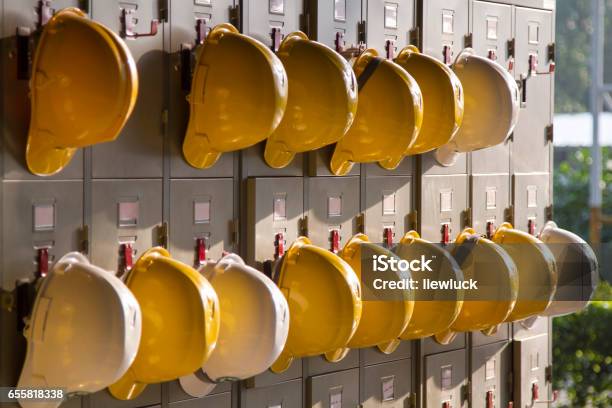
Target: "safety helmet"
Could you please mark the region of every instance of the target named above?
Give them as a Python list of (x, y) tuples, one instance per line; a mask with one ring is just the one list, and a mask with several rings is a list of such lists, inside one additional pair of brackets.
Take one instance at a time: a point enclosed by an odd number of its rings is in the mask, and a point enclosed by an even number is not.
[(270, 49), (255, 39), (239, 33), (235, 27), (227, 22), (214, 27), (207, 36), (205, 42), (197, 51), (197, 60), (190, 94), (188, 98), (190, 103), (190, 118), (183, 146), (183, 154), (188, 163), (195, 168), (208, 168), (214, 165), (222, 153), (238, 150), (252, 146), (266, 139), (276, 128), (280, 122), (286, 107), (288, 90), (286, 73), (281, 62)]
[(180, 378), (180, 384), (186, 393), (195, 397), (201, 397), (209, 393), (215, 387), (216, 383), (227, 380), (239, 380), (251, 377), (267, 370), (279, 356), (286, 342), (289, 328), (289, 311), (286, 299), (273, 281), (259, 271), (246, 265), (238, 255), (230, 254), (217, 261), (208, 261), (200, 268), (200, 272), (206, 277), (216, 291), (222, 312), (221, 316), (219, 336), (216, 348), (202, 368), (195, 373)]
[(555, 259), (558, 275), (558, 285), (552, 302), (543, 313), (544, 316), (558, 316), (573, 313), (584, 309), (588, 304), (599, 282), (598, 265), (598, 260), (592, 249), (582, 238), (575, 234), (559, 227), (552, 220), (544, 225), (539, 237), (549, 248)]
[(355, 162), (377, 162), (384, 168), (390, 170), (395, 169), (401, 161), (405, 152), (415, 141), (420, 130), (423, 116), (423, 104), (421, 91), (417, 83), (402, 67), (391, 61), (380, 57), (374, 49), (366, 49), (354, 62), (353, 68), (356, 74), (359, 92), (357, 112), (354, 122), (345, 135), (336, 145), (331, 161), (330, 167), (333, 174), (338, 176), (347, 175)]
[(513, 131), (518, 119), (520, 107), (520, 95), (518, 86), (512, 75), (503, 67), (493, 60), (476, 55), (473, 49), (469, 48), (463, 50), (458, 56), (452, 68), (462, 84), (465, 97), (465, 110), (462, 125), (453, 139), (447, 144), (436, 151), (436, 159), (443, 165), (452, 165), (456, 159), (457, 152), (469, 152), (482, 149), (504, 143), (507, 138)]
[[(401, 296), (402, 300), (383, 295), (377, 296), (372, 292), (366, 298), (366, 291), (376, 290), (367, 284), (373, 281), (373, 275), (379, 276), (380, 272), (374, 270), (372, 260), (374, 256), (400, 259), (389, 250), (371, 242), (366, 234), (357, 234), (349, 240), (339, 254), (353, 269), (362, 283), (362, 314), (356, 331), (346, 347), (326, 353), (326, 359), (333, 362), (341, 360), (348, 352), (349, 348), (361, 348), (379, 346), (387, 354), (392, 353), (399, 344), (398, 338), (405, 330), (413, 313), (414, 305), (414, 295), (409, 288), (404, 290)], [(390, 279), (397, 281), (410, 278), (410, 272), (401, 272), (397, 269), (385, 275), (385, 279)]]
[(477, 290), (466, 291), (462, 308), (457, 318), (448, 329), (443, 332), (436, 334), (435, 338), (439, 343), (448, 344), (455, 338), (457, 332), (464, 332), (480, 330), (489, 335), (495, 333), (499, 324), (503, 323), (513, 308), (517, 300), (519, 280), (518, 271), (511, 257), (498, 245), (479, 235), (471, 228), (466, 228), (459, 235), (452, 246), (451, 252), (463, 272), (465, 279), (473, 279), (477, 284)]
[(421, 238), (416, 231), (409, 231), (394, 248), (394, 252), (401, 258), (409, 261), (419, 259), (431, 260), (429, 270), (412, 271), (412, 279), (416, 281), (419, 286), (415, 293), (415, 302), (413, 315), (406, 329), (399, 337), (403, 340), (415, 339), (427, 337), (448, 329), (458, 316), (462, 306), (464, 294), (463, 290), (424, 290), (423, 280), (427, 279), (443, 281), (451, 279), (457, 281), (463, 281), (464, 277), (462, 271), (452, 255), (439, 244), (432, 243)]
[(394, 61), (408, 72), (417, 82), (423, 95), (423, 102), (426, 107), (423, 111), (423, 120), (420, 132), (415, 142), (407, 150), (404, 154), (409, 155), (422, 154), (440, 147), (451, 141), (454, 137), (462, 123), (464, 108), (463, 89), (460, 81), (451, 69), (437, 59), (419, 52), (418, 48), (413, 45), (409, 45), (400, 51)]
[[(27, 340), (27, 351), (24, 365), (18, 383), (17, 388), (62, 388), (67, 393), (91, 393), (100, 391), (120, 378), (134, 361), (140, 343), (142, 322), (141, 310), (136, 299), (123, 283), (111, 273), (91, 264), (83, 254), (72, 252), (63, 256), (42, 281), (25, 332)], [(61, 401), (41, 401), (20, 400), (20, 405), (25, 408), (54, 408), (59, 406)]]
[(542, 314), (547, 308), (554, 296), (557, 284), (557, 271), (554, 256), (541, 240), (525, 232), (514, 229), (510, 223), (505, 222), (499, 226), (492, 238), (493, 242), (500, 244), (513, 260), (516, 265), (519, 275), (518, 299), (512, 311), (506, 319), (507, 322), (517, 321)]
[(119, 37), (100, 23), (90, 20), (80, 9), (68, 8), (57, 12), (45, 26), (35, 53), (30, 84), (31, 92), (31, 116), (26, 151), (26, 163), (29, 171), (36, 175), (45, 176), (56, 174), (68, 165), (78, 148), (84, 147), (116, 139), (133, 110), (138, 92), (138, 77), (135, 63), (127, 47)]
[(336, 142), (342, 138), (352, 123), (357, 109), (357, 82), (351, 67), (343, 57), (330, 48), (318, 42), (312, 41), (302, 32), (294, 32), (286, 37), (282, 42), (277, 53), (286, 70), (289, 84), (289, 94), (285, 113), (279, 125), (266, 142), (265, 159), (268, 165), (274, 168), (286, 167), (297, 153), (317, 149)]
[(216, 345), (219, 329), (219, 302), (214, 289), (204, 277), (191, 267), (171, 258), (168, 251), (160, 247), (155, 247), (144, 252), (127, 275), (126, 283), (141, 306), (143, 319), (141, 343), (135, 360), (123, 377), (109, 387), (110, 393), (116, 398), (122, 400), (131, 400), (141, 394), (148, 384), (170, 381), (194, 372), (206, 362)]
[(346, 346), (356, 330), (362, 313), (361, 291), (359, 279), (349, 264), (333, 253), (322, 248), (313, 245), (308, 238), (299, 237), (289, 248), (277, 265), (274, 278), (288, 302), (291, 318), (288, 337), (284, 350), (271, 367), (272, 371), (278, 373), (285, 371), (290, 365), (294, 358), (320, 355)]

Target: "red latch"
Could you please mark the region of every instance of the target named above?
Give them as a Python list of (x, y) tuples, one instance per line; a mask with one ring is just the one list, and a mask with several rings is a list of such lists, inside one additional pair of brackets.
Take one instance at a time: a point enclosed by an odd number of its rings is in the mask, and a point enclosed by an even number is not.
[(336, 32), (335, 44), (335, 48), (336, 52), (340, 53), (343, 51), (344, 51), (345, 44), (344, 37), (344, 33), (340, 32)]
[(37, 260), (38, 266), (37, 277), (44, 278), (48, 274), (49, 262), (48, 248), (39, 248), (37, 252)]
[(275, 245), (275, 251), (274, 258), (277, 259), (281, 258), (284, 254), (284, 235), (281, 231), (275, 235), (274, 247)]
[(449, 65), (451, 64), (452, 56), (452, 50), (450, 46), (448, 45), (444, 45), (443, 50), (443, 60), (445, 64)]
[(135, 33), (136, 23), (136, 19), (132, 15), (135, 10), (133, 9), (122, 9), (121, 18), (122, 29), (121, 30), (121, 36), (125, 38), (131, 38), (136, 39), (136, 38), (153, 36), (157, 35), (159, 22), (157, 20), (151, 20), (150, 25), (150, 31), (146, 33)]
[(539, 400), (539, 387), (536, 381), (532, 385), (532, 401), (536, 401)]
[(200, 266), (204, 264), (206, 260), (206, 250), (207, 252), (206, 243), (206, 239), (204, 238), (197, 238), (196, 240), (197, 254), (197, 266)]
[(513, 408), (513, 401), (509, 401), (508, 404), (507, 408)]
[(442, 228), (441, 230), (442, 234), (441, 241), (442, 244), (449, 244), (450, 242), (450, 233), (451, 233), (449, 224), (445, 223), (446, 224), (442, 224)]
[(490, 390), (486, 392), (486, 408), (495, 408), (494, 405), (494, 391)]
[(386, 54), (386, 58), (390, 60), (391, 60), (394, 58), (395, 46), (395, 42), (392, 40), (386, 40), (385, 48)]
[(514, 59), (515, 58), (511, 57), (508, 62), (508, 70), (511, 71), (514, 69)]
[(340, 235), (339, 230), (333, 228), (330, 232), (330, 243), (331, 243), (330, 247), (330, 251), (334, 253), (338, 253), (340, 245)]
[(529, 219), (528, 222), (528, 231), (530, 235), (534, 235), (535, 237), (536, 231), (536, 221), (533, 219)]
[(493, 61), (496, 61), (497, 59), (497, 57), (496, 50), (492, 49), (491, 48), (488, 52), (488, 58)]
[(282, 33), (280, 28), (272, 28), (271, 34), (272, 40), (272, 51), (277, 52), (279, 48), (280, 44), (282, 40)]
[(535, 75), (537, 74), (538, 60), (537, 54), (530, 54), (528, 58), (529, 74), (530, 75)]
[(486, 225), (486, 235), (488, 239), (491, 239), (493, 236), (495, 232), (495, 225), (493, 221), (488, 221)]
[(385, 227), (383, 231), (383, 238), (384, 244), (387, 248), (391, 248), (393, 245), (393, 238), (394, 234), (393, 232), (393, 228), (389, 227)]
[(133, 265), (133, 247), (131, 243), (126, 243), (121, 245), (121, 254), (123, 258), (124, 272), (126, 272), (132, 269)]
[(442, 403), (442, 408), (452, 408), (451, 402), (450, 401), (446, 401)]

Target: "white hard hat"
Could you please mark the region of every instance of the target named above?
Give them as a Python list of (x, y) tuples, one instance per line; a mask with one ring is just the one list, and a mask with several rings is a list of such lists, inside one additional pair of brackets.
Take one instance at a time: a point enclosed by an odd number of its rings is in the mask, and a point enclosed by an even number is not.
[(289, 327), (289, 308), (286, 300), (282, 293), (272, 280), (259, 271), (246, 265), (238, 255), (229, 254), (217, 262), (209, 261), (202, 266), (200, 271), (213, 286), (219, 298), (221, 314), (221, 325), (217, 345), (210, 358), (198, 372), (180, 378), (180, 384), (186, 393), (196, 398), (207, 394), (214, 388), (216, 383), (226, 380), (246, 379), (267, 370), (280, 355), (287, 339)]
[(559, 227), (554, 222), (550, 221), (544, 225), (539, 237), (548, 247), (554, 256), (557, 265), (558, 275), (558, 285), (553, 300), (549, 306), (541, 315), (546, 316), (558, 316), (573, 313), (584, 309), (588, 304), (598, 284), (599, 279), (598, 272), (598, 261), (592, 249), (582, 238), (575, 234)]
[(454, 72), (461, 82), (464, 93), (464, 114), (461, 126), (453, 139), (447, 144), (437, 150), (435, 156), (439, 163), (446, 166), (451, 165), (455, 162), (458, 152), (470, 152), (494, 146), (505, 142), (513, 131), (518, 119), (520, 108), (520, 93), (517, 83), (509, 72), (499, 64), (487, 58), (476, 55), (472, 49), (467, 48), (460, 53), (452, 67)]
[[(119, 379), (131, 365), (137, 353), (140, 341), (142, 319), (140, 307), (135, 297), (123, 283), (111, 273), (89, 263), (88, 258), (77, 252), (71, 252), (62, 257), (43, 281), (37, 294), (30, 320), (26, 326), (27, 350), (25, 362), (18, 383), (17, 388), (63, 388), (66, 394), (77, 393), (92, 393), (102, 390)], [(43, 402), (20, 400), (22, 408), (54, 408), (59, 406), (61, 401)]]

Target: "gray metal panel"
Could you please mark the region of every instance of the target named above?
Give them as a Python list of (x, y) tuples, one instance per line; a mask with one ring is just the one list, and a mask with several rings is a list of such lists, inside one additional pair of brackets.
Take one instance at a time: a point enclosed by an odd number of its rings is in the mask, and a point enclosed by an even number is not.
[(232, 406), (231, 395), (230, 391), (224, 393), (209, 395), (203, 398), (195, 399), (191, 399), (178, 402), (170, 402), (168, 405), (169, 408), (199, 408), (203, 407), (210, 408), (229, 408)]
[(511, 339), (511, 323), (505, 323), (498, 326), (497, 332), (489, 336), (485, 335), (479, 331), (475, 331), (470, 333), (472, 347), (480, 346), (494, 343)]
[(537, 234), (543, 226), (546, 220), (546, 208), (549, 204), (550, 196), (550, 174), (515, 174), (513, 177), (513, 226), (517, 229), (528, 232), (528, 226), (529, 220), (536, 220), (535, 231)]
[(311, 377), (307, 381), (307, 398), (306, 407), (311, 408), (350, 408), (359, 406), (359, 369), (352, 369), (344, 371)]
[(463, 388), (466, 384), (467, 375), (466, 364), (466, 353), (463, 349), (449, 352), (427, 356), (425, 358), (425, 407), (441, 407), (444, 402), (450, 402), (453, 408), (460, 408), (468, 405), (463, 398)]
[[(307, 153), (307, 171), (309, 176), (333, 176), (330, 170), (330, 165), (331, 159), (336, 145), (330, 145), (317, 150)], [(361, 167), (363, 167), (358, 164), (355, 164), (346, 176), (360, 175)]]
[[(186, 394), (180, 385), (179, 381), (175, 380), (168, 383), (168, 401), (171, 403), (180, 401), (191, 400), (200, 404), (207, 400), (206, 397), (203, 399), (198, 399)], [(232, 389), (232, 385), (235, 382), (227, 381), (219, 384), (207, 395), (212, 395), (226, 393), (230, 393)]]
[(549, 319), (545, 317), (538, 317), (535, 322), (529, 326), (525, 325), (521, 322), (516, 322), (512, 324), (513, 339), (517, 340), (520, 339), (524, 339), (548, 333), (549, 327)]
[(231, 224), (233, 219), (233, 179), (208, 179), (192, 180), (170, 180), (170, 204), (169, 249), (174, 257), (189, 265), (193, 265), (196, 260), (196, 239), (203, 238), (207, 241), (207, 258), (220, 259), (224, 250), (232, 252)]
[(422, 344), (421, 348), (424, 355), (428, 355), (445, 352), (453, 350), (457, 350), (466, 348), (467, 342), (467, 333), (463, 333), (459, 332), (456, 336), (449, 344), (443, 345), (435, 341), (433, 337), (429, 337), (422, 340)]
[(302, 359), (299, 358), (294, 360), (290, 367), (282, 373), (278, 374), (274, 373), (270, 370), (265, 371), (265, 372), (250, 378), (245, 381), (247, 388), (258, 388), (265, 387), (301, 378), (302, 376)]
[[(145, 178), (162, 177), (163, 132), (162, 115), (164, 108), (164, 81), (166, 67), (164, 59), (163, 42), (163, 27), (160, 27), (156, 36), (125, 40), (137, 64), (139, 87), (138, 98), (132, 115), (118, 138), (113, 142), (96, 145), (93, 149), (92, 166), (92, 174), (94, 178)], [(135, 32), (148, 32), (150, 28), (150, 20), (159, 18), (158, 3), (153, 1), (137, 0), (124, 1), (116, 0), (92, 2), (92, 17), (117, 33), (121, 32), (120, 16), (122, 8), (136, 8), (134, 15), (137, 20)]]
[(83, 220), (83, 183), (79, 181), (3, 181), (2, 235), (3, 245), (2, 249), (3, 287), (13, 289), (16, 279), (32, 277), (36, 269), (37, 248), (49, 247), (49, 260), (50, 264), (68, 252), (80, 250), (79, 235)]
[(78, 408), (82, 407), (83, 403), (83, 399), (80, 397), (72, 397), (67, 400), (60, 405), (60, 408)]
[[(3, 28), (0, 43), (2, 60), (0, 65), (3, 88), (2, 94), (4, 111), (2, 115), (4, 119), (0, 125), (0, 130), (3, 134), (2, 173), (5, 179), (19, 180), (40, 179), (28, 171), (25, 161), (25, 151), (30, 120), (30, 112), (29, 81), (23, 80), (17, 80), (16, 73), (17, 60), (16, 55), (16, 40), (15, 33), (17, 27), (27, 27), (34, 29), (36, 25), (36, 12), (37, 0), (3, 0), (2, 24)], [(75, 179), (83, 177), (83, 158), (82, 149), (79, 149), (68, 166), (58, 174), (44, 179)], [(78, 7), (79, 0), (55, 0), (52, 7), (57, 10), (67, 7)]]
[(487, 402), (488, 392), (491, 392), (494, 403), (493, 407), (507, 407), (511, 393), (510, 386), (510, 378), (512, 374), (512, 350), (509, 342), (500, 342), (492, 344), (473, 348), (471, 355), (471, 408), (488, 408)]
[(486, 234), (487, 230), (487, 224), (491, 221), (496, 228), (506, 220), (508, 208), (510, 204), (510, 178), (509, 174), (496, 174), (494, 175), (472, 175), (470, 188), (472, 217), (472, 227), (480, 234)]
[(303, 174), (303, 154), (296, 154), (296, 155), (291, 163), (285, 167), (280, 169), (275, 169), (268, 166), (264, 159), (265, 142), (263, 142), (242, 151), (242, 165), (245, 171), (247, 177), (302, 176)]
[(346, 356), (341, 361), (333, 363), (328, 361), (322, 356), (317, 356), (306, 358), (303, 362), (305, 369), (305, 376), (313, 376), (355, 368), (359, 366), (359, 350), (355, 349), (351, 349)]
[(91, 408), (129, 408), (148, 407), (157, 404), (161, 404), (161, 384), (151, 384), (153, 385), (148, 385), (140, 396), (132, 400), (117, 400), (109, 393), (108, 388), (86, 397), (85, 398), (90, 403), (84, 406)]
[(411, 357), (412, 351), (412, 341), (402, 341), (398, 347), (393, 353), (389, 354), (385, 354), (381, 352), (378, 348), (373, 347), (369, 348), (361, 349), (361, 359), (366, 366), (371, 365), (385, 363)]
[(423, 49), (425, 53), (443, 61), (443, 47), (447, 45), (451, 47), (453, 60), (464, 47), (464, 36), (469, 32), (468, 19), (468, 8), (469, 0), (428, 0), (423, 2)]
[(442, 224), (446, 223), (450, 224), (452, 239), (462, 231), (465, 212), (468, 206), (468, 179), (467, 175), (453, 175), (451, 176), (427, 176), (422, 178), (420, 203), (418, 207), (421, 223), (420, 228), (422, 237), (433, 242), (440, 242), (442, 235)]
[(371, 163), (365, 164), (365, 171), (368, 177), (386, 176), (397, 175), (413, 175), (415, 172), (416, 160), (416, 156), (409, 156), (404, 158), (396, 169), (392, 170), (387, 170), (383, 168), (377, 163)]
[[(157, 227), (162, 223), (162, 180), (140, 180), (93, 180), (92, 185), (92, 217), (90, 255), (93, 263), (108, 270), (117, 271), (120, 263), (119, 255), (121, 243), (132, 242), (134, 249), (134, 260), (146, 250), (158, 244), (156, 237)], [(135, 203), (137, 214), (135, 225), (119, 224), (119, 208), (122, 203)]]
[(170, 55), (168, 99), (169, 106), (168, 131), (170, 154), (170, 176), (190, 178), (203, 177), (233, 177), (233, 153), (225, 153), (213, 167), (204, 170), (191, 167), (183, 158), (182, 145), (189, 118), (189, 104), (186, 98), (188, 92), (183, 91), (181, 87), (181, 75), (180, 56), (181, 44), (194, 44), (196, 34), (195, 29), (196, 19), (205, 19), (209, 29), (220, 23), (229, 21), (230, 6), (233, 6), (233, 0), (212, 1), (207, 4), (203, 1), (186, 2), (182, 0), (170, 0), (170, 28), (169, 43)]
[[(527, 79), (526, 106), (521, 110), (512, 145), (512, 158), (514, 171), (518, 173), (533, 172), (546, 172), (550, 170), (551, 158), (551, 144), (546, 138), (546, 126), (552, 123), (552, 87), (553, 75), (537, 75)], [(548, 45), (552, 42), (553, 24), (553, 15), (551, 11), (529, 9), (517, 7), (515, 11), (515, 29), (516, 49), (515, 75), (517, 79), (528, 73), (529, 59), (529, 54), (538, 54), (538, 71), (544, 71), (548, 67), (547, 56)]]
[(357, 231), (356, 216), (359, 212), (360, 192), (360, 182), (358, 177), (313, 177), (308, 180), (309, 205), (308, 214), (308, 236), (314, 244), (331, 250), (331, 238), (330, 231), (334, 229), (340, 232), (340, 249)]
[(316, 0), (311, 5), (311, 13), (313, 13), (312, 8), (315, 8), (314, 12), (317, 17), (316, 22), (316, 40), (336, 50), (336, 33), (342, 33), (346, 48), (359, 45), (358, 34), (358, 23), (362, 20), (361, 9), (362, 5), (360, 0), (338, 0), (334, 1)]
[(522, 340), (516, 340), (513, 342), (514, 386), (514, 405), (518, 407), (528, 407), (532, 406), (532, 389), (534, 382), (539, 386), (539, 400), (550, 400), (551, 388), (546, 379), (546, 368), (549, 364), (549, 338), (546, 334)]
[(412, 389), (411, 366), (412, 359), (404, 359), (397, 361), (365, 367), (364, 372), (365, 380), (361, 407), (366, 408), (375, 408), (379, 407), (392, 408), (402, 408), (410, 406), (409, 400)]
[(489, 51), (492, 50), (496, 53), (496, 62), (507, 68), (509, 67), (508, 48), (507, 50), (508, 41), (512, 39), (513, 30), (512, 19), (512, 7), (509, 5), (498, 4), (487, 1), (474, 0), (471, 17), (472, 48), (481, 56), (488, 57)]
[(421, 173), (426, 176), (433, 175), (443, 175), (464, 174), (468, 173), (468, 153), (458, 153), (455, 164), (447, 167), (439, 165), (435, 158), (435, 152), (429, 152), (421, 155), (420, 157), (421, 161), (420, 163)]
[(394, 234), (394, 242), (399, 241), (405, 232), (412, 228), (409, 221), (409, 215), (412, 210), (412, 177), (389, 176), (387, 177), (374, 177), (366, 179), (366, 187), (365, 232), (373, 242), (383, 243), (384, 228), (393, 228)]
[[(286, 247), (292, 243), (299, 235), (299, 226), (300, 220), (303, 216), (303, 179), (296, 177), (279, 177), (277, 178), (252, 178), (248, 180), (247, 187), (248, 192), (246, 204), (248, 208), (247, 221), (247, 263), (254, 265), (273, 258), (275, 251), (274, 241), (277, 233), (283, 233)], [(279, 204), (279, 211), (275, 212), (275, 204)], [(280, 213), (281, 206), (285, 213)]]
[(410, 43), (410, 31), (415, 27), (415, 4), (414, 0), (395, 0), (391, 1), (381, 0), (364, 0), (367, 9), (367, 13), (365, 18), (367, 26), (367, 43), (368, 47), (376, 49), (382, 56), (386, 56), (386, 42), (389, 40), (393, 42), (395, 49), (393, 53), (395, 55)]
[(300, 30), (300, 16), (303, 10), (303, 0), (246, 0), (242, 2), (243, 12), (243, 28), (245, 33), (269, 46), (273, 44), (271, 36), (272, 28), (280, 28), (283, 35), (285, 35)]
[(244, 390), (242, 394), (243, 398), (241, 405), (245, 408), (302, 408), (302, 382), (300, 378), (296, 380), (290, 381), (271, 386), (258, 388), (252, 388)]

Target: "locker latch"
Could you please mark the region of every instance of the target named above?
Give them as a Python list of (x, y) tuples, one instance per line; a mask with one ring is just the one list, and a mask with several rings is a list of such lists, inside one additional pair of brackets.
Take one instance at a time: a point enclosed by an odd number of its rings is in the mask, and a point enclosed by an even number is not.
[(495, 400), (495, 395), (493, 390), (490, 390), (486, 392), (486, 408), (495, 408), (494, 402)]
[(157, 35), (159, 23), (159, 21), (155, 19), (151, 20), (150, 25), (150, 31), (145, 33), (135, 33), (137, 19), (133, 15), (135, 11), (134, 9), (127, 9), (123, 8), (121, 11), (121, 36), (124, 38), (129, 38), (136, 39), (142, 37), (148, 37)]
[(491, 61), (496, 61), (497, 59), (497, 54), (496, 50), (492, 49), (489, 49), (488, 52), (488, 59), (493, 60)]
[(133, 259), (134, 251), (132, 243), (125, 243), (121, 245), (120, 250), (120, 254), (122, 261), (123, 271), (122, 269), (121, 274), (128, 272), (132, 269), (133, 265)]
[(201, 266), (205, 263), (207, 256), (207, 250), (206, 239), (204, 238), (197, 238), (196, 241), (196, 253), (197, 259), (196, 266)]
[(383, 231), (383, 241), (384, 245), (388, 248), (391, 248), (393, 245), (393, 237), (394, 235), (393, 228), (389, 227), (385, 227)]
[(284, 247), (285, 243), (284, 238), (284, 233), (280, 232), (275, 235), (275, 239), (274, 244), (275, 248), (274, 259), (280, 259), (284, 254)]
[(393, 40), (386, 40), (385, 46), (386, 56), (387, 59), (391, 60), (394, 58), (395, 46), (395, 41)]
[(271, 47), (274, 52), (277, 52), (279, 48), (281, 42), (283, 38), (283, 36), (280, 28), (276, 27), (273, 27), (271, 31), (272, 46)]
[(345, 44), (344, 37), (344, 33), (340, 32), (336, 32), (335, 41), (334, 40), (335, 45), (335, 49), (338, 53), (342, 53), (344, 50)]
[(493, 236), (495, 232), (495, 223), (492, 221), (487, 221), (486, 228), (486, 237), (490, 240)]
[(442, 404), (442, 408), (452, 408), (452, 405), (450, 401), (444, 401)]
[(49, 268), (49, 258), (48, 247), (37, 248), (37, 269), (36, 278), (43, 278), (47, 276)]
[(536, 231), (536, 223), (535, 219), (529, 219), (528, 222), (528, 231), (530, 235), (534, 235), (535, 237)]
[(195, 29), (196, 35), (196, 40), (195, 38), (196, 45), (202, 45), (209, 31), (206, 19), (202, 18), (197, 18), (196, 21)]
[(447, 45), (444, 45), (443, 50), (443, 54), (442, 52), (443, 57), (443, 61), (446, 65), (450, 65), (452, 61), (452, 50), (451, 46)]
[(555, 60), (549, 60), (548, 71), (537, 71), (538, 67), (538, 54), (531, 53), (528, 58), (528, 63), (529, 69), (528, 76), (545, 75), (554, 73), (555, 69)]
[(45, 24), (46, 25), (53, 15), (54, 12), (51, 5), (52, 1), (50, 0), (39, 0), (36, 10), (38, 19), (37, 24), (38, 22), (38, 28), (42, 28)]
[(450, 237), (451, 231), (450, 224), (446, 223), (443, 223), (441, 227), (441, 243), (446, 245), (450, 243)]
[(340, 245), (340, 233), (338, 229), (331, 229), (330, 232), (330, 251), (334, 253), (338, 253)]
[(516, 42), (514, 38), (510, 40), (508, 40), (507, 45), (508, 65), (508, 70), (511, 71), (514, 69), (515, 49), (515, 44)]

